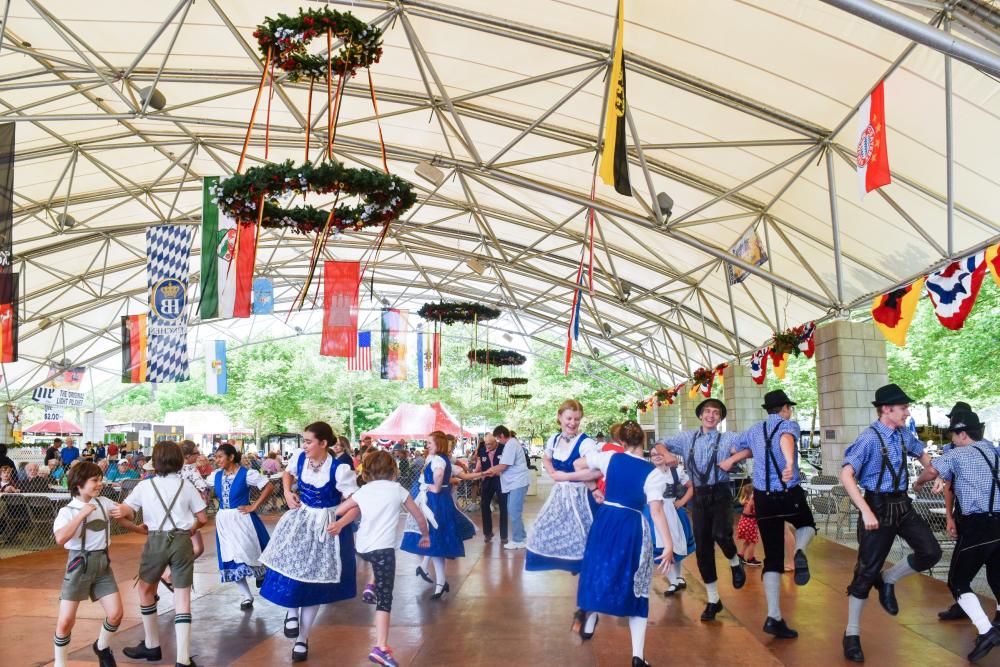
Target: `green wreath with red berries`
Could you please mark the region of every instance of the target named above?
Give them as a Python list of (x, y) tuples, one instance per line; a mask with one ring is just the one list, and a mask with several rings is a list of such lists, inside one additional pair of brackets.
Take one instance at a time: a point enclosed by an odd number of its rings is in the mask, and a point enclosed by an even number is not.
[(470, 350), (467, 356), (470, 363), (475, 363), (493, 366), (519, 366), (525, 364), (527, 359), (524, 355), (513, 350), (503, 349), (480, 349)]

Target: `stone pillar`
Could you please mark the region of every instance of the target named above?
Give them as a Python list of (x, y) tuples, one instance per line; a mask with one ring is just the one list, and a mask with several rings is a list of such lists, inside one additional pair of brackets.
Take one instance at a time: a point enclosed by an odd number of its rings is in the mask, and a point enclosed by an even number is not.
[(747, 366), (731, 362), (724, 372), (724, 399), (727, 409), (726, 431), (743, 431), (764, 418), (765, 413), (761, 407), (763, 397), (767, 390), (766, 385), (759, 385), (754, 382)]
[(694, 398), (689, 398), (690, 382), (684, 386), (684, 387), (675, 399), (675, 404), (679, 412), (680, 426), (680, 431), (689, 431), (697, 429), (701, 427), (701, 423), (695, 414), (695, 408), (704, 398), (700, 393), (696, 394)]
[(884, 339), (872, 323), (856, 323), (848, 321), (833, 321), (819, 326), (815, 334), (816, 350), (815, 354), (823, 469), (824, 474), (838, 475), (841, 466), (844, 451), (875, 418), (875, 411), (871, 404), (876, 389), (887, 383), (887, 365)]
[(665, 403), (658, 406), (654, 406), (655, 424), (655, 437), (657, 440), (667, 438), (676, 434), (681, 431), (680, 421), (679, 402), (679, 397), (676, 397), (674, 403), (670, 405)]

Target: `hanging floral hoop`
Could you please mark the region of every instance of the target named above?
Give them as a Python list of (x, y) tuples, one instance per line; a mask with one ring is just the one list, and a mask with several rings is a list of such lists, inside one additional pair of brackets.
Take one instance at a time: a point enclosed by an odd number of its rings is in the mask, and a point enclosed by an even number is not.
[(491, 379), (491, 383), (496, 386), (505, 387), (509, 388), (513, 386), (528, 384), (528, 379), (519, 377), (497, 377)]
[(692, 381), (695, 386), (700, 386), (708, 383), (712, 381), (714, 377), (714, 372), (704, 368), (699, 368), (694, 373), (692, 377)]
[(531, 394), (512, 394), (508, 397), (513, 400), (529, 400), (534, 396)]
[[(307, 77), (315, 79), (326, 77), (328, 72), (339, 75), (353, 75), (360, 69), (366, 68), (378, 62), (382, 54), (382, 30), (367, 24), (348, 12), (341, 12), (324, 7), (318, 9), (300, 10), (296, 17), (278, 13), (277, 18), (266, 17), (253, 33), (261, 53), (266, 60), (269, 54), (278, 69), (288, 72), (290, 81), (297, 81)], [(308, 54), (307, 46), (313, 38), (326, 35), (328, 31), (342, 41), (343, 47), (333, 56)]]
[(500, 316), (501, 310), (485, 305), (472, 302), (440, 302), (438, 303), (425, 303), (418, 312), (418, 316), (426, 320), (437, 321), (447, 325), (458, 323), (471, 323), (495, 319)]
[(775, 333), (773, 342), (771, 348), (774, 353), (779, 355), (789, 353), (795, 354), (797, 357), (800, 353), (799, 344), (801, 339), (801, 335), (793, 330), (789, 329), (779, 333)]
[(492, 366), (520, 366), (527, 362), (524, 355), (513, 350), (501, 349), (476, 349), (469, 352), (467, 356), (471, 364), (472, 362)]

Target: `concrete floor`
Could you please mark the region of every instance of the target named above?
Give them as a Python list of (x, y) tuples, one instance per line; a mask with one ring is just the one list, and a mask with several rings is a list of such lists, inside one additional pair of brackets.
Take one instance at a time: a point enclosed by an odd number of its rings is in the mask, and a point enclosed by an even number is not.
[[(429, 599), (433, 588), (413, 575), (418, 560), (410, 554), (399, 553), (390, 642), (401, 664), (424, 667), (446, 665), (525, 667), (548, 665), (625, 667), (630, 664), (630, 639), (625, 620), (604, 617), (593, 640), (582, 644), (568, 629), (575, 606), (576, 579), (567, 573), (530, 573), (523, 570), (524, 551), (504, 552), (497, 540), (485, 546), (479, 536), (466, 543), (467, 556), (447, 564), (451, 593), (437, 601)], [(689, 590), (665, 599), (662, 578), (654, 582), (645, 657), (654, 665), (799, 665), (809, 667), (846, 664), (841, 655), (841, 637), (846, 619), (845, 589), (855, 562), (853, 550), (818, 537), (810, 548), (813, 577), (809, 585), (799, 590), (788, 575), (784, 582), (783, 608), (790, 625), (800, 632), (799, 640), (777, 641), (760, 631), (766, 614), (759, 569), (750, 569), (746, 587), (734, 592), (726, 575), (719, 583), (725, 610), (713, 624), (697, 620), (706, 601), (691, 558), (685, 561)], [(201, 667), (243, 666), (248, 667), (290, 664), (291, 641), (281, 634), (284, 611), (259, 598), (252, 612), (240, 612), (237, 588), (218, 583), (212, 531), (204, 530), (208, 551), (196, 564), (192, 652)], [(870, 665), (960, 665), (972, 644), (974, 631), (968, 622), (938, 623), (935, 613), (953, 601), (943, 583), (920, 575), (905, 580), (897, 589), (902, 612), (895, 618), (884, 613), (873, 595), (863, 617), (863, 645)], [(0, 667), (51, 665), (53, 632), (65, 554), (60, 549), (0, 561)], [(342, 666), (365, 665), (374, 637), (372, 608), (357, 599), (323, 607), (310, 640), (310, 663)], [(138, 643), (143, 635), (132, 578), (137, 571), (141, 540), (140, 536), (116, 537), (110, 554), (125, 602), (125, 618), (112, 643), (119, 664), (130, 664), (120, 648)], [(72, 637), (71, 665), (94, 665), (97, 661), (90, 648), (104, 619), (98, 604), (83, 603)], [(165, 665), (174, 657), (172, 596), (161, 586), (159, 612)], [(540, 498), (529, 498), (527, 524), (540, 505)], [(985, 664), (1000, 665), (999, 651), (989, 656)]]

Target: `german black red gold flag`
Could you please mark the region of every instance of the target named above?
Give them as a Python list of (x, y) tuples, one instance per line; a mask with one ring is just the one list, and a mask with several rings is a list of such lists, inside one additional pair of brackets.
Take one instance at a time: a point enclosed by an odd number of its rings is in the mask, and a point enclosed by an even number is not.
[(12, 363), (18, 361), (18, 273), (0, 273), (0, 363)]
[(626, 139), (626, 90), (623, 48), (623, 0), (618, 0), (617, 23), (610, 83), (605, 119), (603, 146), (599, 170), (602, 179), (606, 184), (611, 185), (622, 195), (631, 196)]
[(121, 316), (122, 349), (122, 383), (142, 383), (147, 381), (147, 314)]
[(0, 124), (0, 272), (10, 272), (13, 264), (12, 240), (13, 232), (13, 183), (15, 148), (14, 144), (15, 132), (15, 123)]

